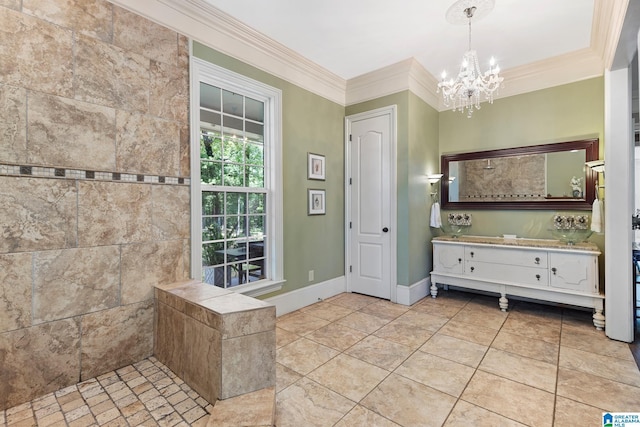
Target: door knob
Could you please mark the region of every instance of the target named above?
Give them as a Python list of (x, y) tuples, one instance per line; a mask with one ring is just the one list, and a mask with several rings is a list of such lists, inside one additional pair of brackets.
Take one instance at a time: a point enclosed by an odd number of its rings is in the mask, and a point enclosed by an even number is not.
[(386, 227), (385, 227), (381, 230), (386, 233), (387, 232), (390, 230)]

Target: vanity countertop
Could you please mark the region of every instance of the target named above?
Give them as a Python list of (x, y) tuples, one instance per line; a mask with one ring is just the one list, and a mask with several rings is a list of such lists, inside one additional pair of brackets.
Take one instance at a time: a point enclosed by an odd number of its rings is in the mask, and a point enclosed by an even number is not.
[(459, 237), (445, 236), (434, 237), (432, 240), (442, 242), (455, 242), (477, 244), (504, 245), (507, 246), (536, 247), (550, 249), (575, 250), (596, 252), (600, 253), (599, 248), (593, 242), (583, 242), (570, 245), (557, 240), (549, 239), (510, 238), (483, 236), (464, 235)]

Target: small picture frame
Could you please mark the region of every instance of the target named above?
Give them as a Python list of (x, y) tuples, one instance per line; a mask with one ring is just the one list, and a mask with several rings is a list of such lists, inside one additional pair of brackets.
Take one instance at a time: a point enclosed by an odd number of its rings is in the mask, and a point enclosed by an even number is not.
[(312, 189), (308, 189), (308, 215), (325, 215), (325, 201), (326, 197), (325, 190)]
[(325, 156), (317, 154), (312, 153), (308, 153), (308, 179), (317, 180), (325, 180)]

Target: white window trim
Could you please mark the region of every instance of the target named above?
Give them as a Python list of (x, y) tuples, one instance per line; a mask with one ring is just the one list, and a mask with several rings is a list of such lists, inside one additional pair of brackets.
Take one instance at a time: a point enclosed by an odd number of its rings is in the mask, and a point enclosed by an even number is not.
[(282, 152), (282, 94), (280, 90), (192, 56), (190, 61), (191, 119), (190, 145), (191, 185), (191, 278), (198, 280), (202, 280), (202, 209), (200, 177), (200, 123), (199, 119), (200, 101), (199, 84), (202, 82), (228, 90), (237, 92), (265, 103), (265, 124), (273, 122), (274, 126), (265, 126), (265, 175), (265, 185), (267, 192), (267, 244), (265, 248), (270, 275), (268, 279), (228, 288), (233, 291), (251, 296), (257, 296), (280, 290), (284, 281), (283, 274), (283, 237)]

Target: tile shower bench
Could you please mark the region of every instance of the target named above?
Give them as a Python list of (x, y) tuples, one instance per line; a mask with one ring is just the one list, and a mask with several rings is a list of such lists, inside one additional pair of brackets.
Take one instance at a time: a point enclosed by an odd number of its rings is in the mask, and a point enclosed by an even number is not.
[(187, 281), (166, 285), (158, 285), (155, 289), (154, 352), (156, 357), (210, 403), (275, 386), (275, 313), (275, 306), (260, 300), (197, 281)]

